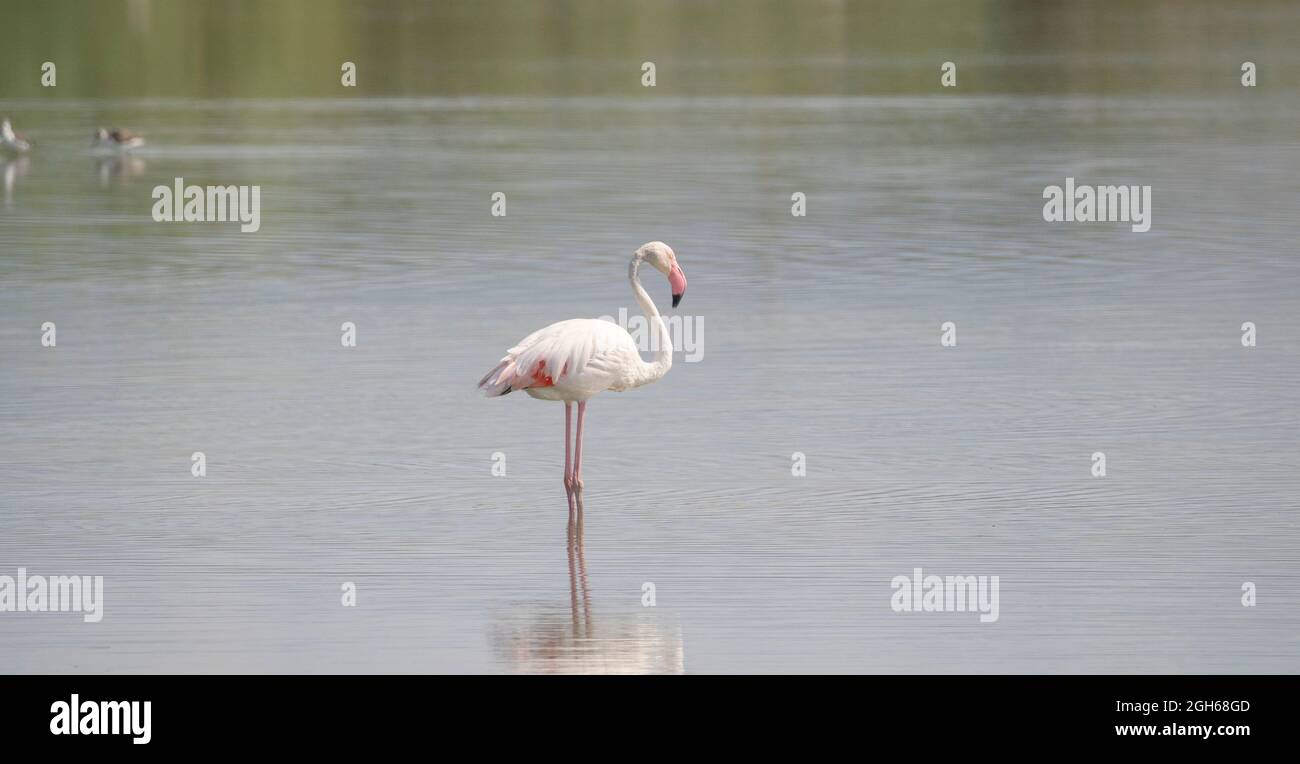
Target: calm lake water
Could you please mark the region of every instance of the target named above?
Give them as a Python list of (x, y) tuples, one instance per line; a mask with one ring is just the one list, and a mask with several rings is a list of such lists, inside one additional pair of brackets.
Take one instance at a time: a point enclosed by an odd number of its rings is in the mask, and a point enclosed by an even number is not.
[[(1300, 101), (1294, 86), (1241, 88), (1236, 48), (1223, 49), (1221, 83), (1117, 94), (1088, 78), (1070, 92), (752, 93), (675, 94), (670, 86), (641, 90), (636, 52), (628, 91), (316, 97), (0, 97), (0, 110), (38, 143), (30, 157), (0, 163), (0, 575), (103, 575), (104, 620), (88, 625), (76, 614), (0, 613), (0, 672), (89, 672), (1293, 672), (1300, 671), (1300, 483), (1297, 229)], [(645, 278), (661, 309), (695, 321), (700, 356), (648, 388), (597, 397), (589, 406), (582, 538), (569, 528), (563, 487), (563, 407), (521, 396), (480, 399), (473, 385), (523, 335), (555, 320), (638, 312), (625, 277), (631, 251), (651, 238), (674, 246), (691, 287), (675, 313), (662, 278)], [(1153, 228), (1142, 235), (1121, 224), (1044, 224), (1042, 190), (1065, 181), (1152, 185)], [(153, 222), (151, 190), (180, 176), (188, 183), (261, 185), (261, 228)], [(999, 576), (999, 620), (981, 624), (976, 613), (894, 613), (892, 577), (925, 574)], [(145, 131), (149, 144), (126, 160), (92, 157), (89, 133), (101, 123)], [(777, 50), (766, 64), (812, 78), (806, 60)], [(1029, 63), (996, 49), (985, 60), (1018, 71)], [(357, 348), (341, 347), (341, 323), (357, 324)], [(57, 348), (40, 346), (45, 321), (57, 323)], [(207, 477), (190, 475), (192, 452), (206, 453)], [(1242, 347), (1242, 323), (1257, 324), (1258, 347)], [(792, 193), (807, 194), (807, 217), (790, 215)], [(342, 583), (356, 583), (357, 606), (340, 605)], [(508, 196), (507, 217), (489, 214), (496, 191)], [(945, 321), (956, 323), (957, 347), (940, 346)], [(1255, 583), (1258, 605), (1242, 607), (1243, 583)], [(1106, 453), (1106, 477), (1091, 475), (1095, 451)], [(794, 453), (806, 455), (807, 476), (792, 476)]]

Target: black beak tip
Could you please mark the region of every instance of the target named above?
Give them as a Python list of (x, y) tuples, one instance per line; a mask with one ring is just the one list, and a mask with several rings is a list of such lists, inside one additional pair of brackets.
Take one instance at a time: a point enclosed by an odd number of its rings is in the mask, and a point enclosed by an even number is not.
[(685, 292), (681, 293), (675, 294), (672, 297), (672, 307), (676, 308), (680, 302)]

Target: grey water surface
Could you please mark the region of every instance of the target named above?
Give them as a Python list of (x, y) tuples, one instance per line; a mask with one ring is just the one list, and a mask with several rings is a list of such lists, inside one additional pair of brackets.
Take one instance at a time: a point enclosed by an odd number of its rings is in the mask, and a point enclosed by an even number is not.
[[(1297, 94), (1242, 89), (1231, 54), (1221, 83), (1195, 91), (675, 94), (661, 83), (653, 92), (311, 97), (0, 97), (0, 113), (19, 115), (38, 149), (0, 165), (0, 575), (103, 575), (104, 620), (89, 625), (76, 613), (0, 613), (0, 672), (1297, 672), (1300, 668), (1299, 262), (1300, 142)], [(563, 486), (563, 407), (518, 395), (483, 400), (473, 385), (517, 339), (554, 320), (638, 312), (625, 276), (631, 251), (651, 238), (673, 245), (691, 286), (676, 312), (661, 277), (644, 276), (659, 309), (695, 322), (695, 361), (679, 350), (668, 377), (644, 389), (598, 396), (589, 406), (582, 538), (570, 530)], [(1042, 190), (1065, 181), (1152, 185), (1154, 225), (1044, 223)], [(238, 224), (152, 221), (153, 186), (186, 183), (261, 186), (261, 231), (241, 234)], [(999, 620), (981, 624), (977, 613), (895, 613), (891, 578), (925, 574), (999, 576)], [(101, 123), (145, 131), (149, 143), (129, 158), (91, 156), (89, 131)], [(57, 324), (57, 347), (41, 347), (41, 325)], [(941, 323), (956, 324), (957, 346), (940, 346)], [(207, 477), (190, 475), (192, 452), (205, 452)], [(357, 348), (341, 346), (342, 323), (357, 325)], [(1258, 346), (1242, 347), (1242, 323), (1257, 325)], [(807, 194), (807, 216), (791, 216), (793, 193)], [(509, 199), (505, 218), (489, 214), (496, 191)], [(341, 605), (343, 582), (356, 584), (356, 607)], [(1091, 475), (1096, 451), (1106, 453), (1107, 476)], [(1242, 606), (1244, 583), (1256, 585), (1257, 605)]]

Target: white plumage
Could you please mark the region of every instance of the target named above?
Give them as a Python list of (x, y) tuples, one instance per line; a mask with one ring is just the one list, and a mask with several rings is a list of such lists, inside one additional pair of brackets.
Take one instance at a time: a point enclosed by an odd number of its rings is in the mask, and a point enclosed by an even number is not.
[[(634, 340), (625, 328), (611, 322), (597, 319), (574, 319), (557, 322), (532, 333), (507, 351), (498, 364), (479, 381), (479, 389), (489, 396), (503, 396), (520, 389), (537, 399), (563, 401), (566, 405), (566, 454), (564, 482), (573, 511), (575, 492), (580, 493), (583, 486), (581, 475), (583, 428), (587, 400), (606, 390), (621, 391), (641, 386), (664, 376), (672, 366), (672, 349), (667, 328), (657, 308), (639, 282), (639, 266), (646, 261), (668, 277), (675, 308), (685, 291), (686, 279), (671, 248), (661, 242), (650, 242), (639, 248), (632, 257), (628, 273), (633, 293), (649, 321), (655, 359), (648, 363), (643, 360)], [(575, 401), (578, 405), (576, 448), (571, 459), (570, 442), (570, 408)]]
[(480, 385), (488, 395), (503, 395), (516, 390), (525, 390), (531, 397), (548, 400), (584, 401), (605, 390), (621, 391), (653, 381), (644, 368), (652, 365), (643, 362), (631, 335), (619, 325), (601, 319), (572, 319), (554, 323), (531, 334), (510, 349), (495, 369), (481, 381)]

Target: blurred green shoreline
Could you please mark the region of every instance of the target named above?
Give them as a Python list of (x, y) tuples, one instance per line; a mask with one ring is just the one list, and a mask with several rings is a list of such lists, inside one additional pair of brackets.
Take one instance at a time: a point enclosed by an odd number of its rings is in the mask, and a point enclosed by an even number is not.
[[(1062, 3), (1021, 0), (884, 2), (737, 0), (722, 2), (597, 1), (567, 2), (416, 2), (409, 0), (54, 0), (38, 3), (3, 0), (0, 5), (8, 32), (0, 49), (0, 99), (66, 97), (262, 98), (427, 95), (835, 95), (936, 93), (941, 63), (958, 63), (958, 92), (1141, 94), (1211, 91), (1236, 85), (1241, 61), (1259, 63), (1261, 84), (1295, 94), (1300, 77), (1300, 55), (1294, 42), (1300, 8), (1296, 3), (1130, 2)], [(344, 60), (358, 64), (357, 88), (342, 88), (339, 73)], [(57, 88), (42, 88), (39, 68), (47, 60), (57, 64)], [(640, 87), (641, 62), (656, 62), (658, 87)]]

